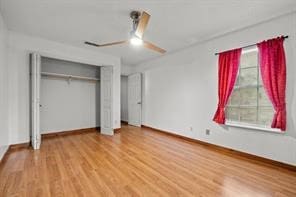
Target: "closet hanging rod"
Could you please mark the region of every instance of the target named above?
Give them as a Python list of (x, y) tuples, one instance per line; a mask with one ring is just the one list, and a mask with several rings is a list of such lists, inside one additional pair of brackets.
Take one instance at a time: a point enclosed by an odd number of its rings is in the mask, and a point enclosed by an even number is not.
[(41, 75), (46, 76), (56, 77), (70, 79), (77, 79), (81, 80), (94, 81), (99, 81), (99, 79), (98, 78), (86, 77), (73, 75), (69, 75), (56, 73), (45, 72), (41, 72)]

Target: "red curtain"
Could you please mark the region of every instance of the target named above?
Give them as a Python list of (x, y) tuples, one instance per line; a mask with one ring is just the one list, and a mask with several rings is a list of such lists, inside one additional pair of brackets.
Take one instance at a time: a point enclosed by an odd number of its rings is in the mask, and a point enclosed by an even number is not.
[(268, 40), (257, 44), (259, 51), (259, 60), (261, 75), (263, 83), (264, 88), (268, 96), (272, 103), (275, 110), (275, 114), (272, 123), (271, 128), (278, 128), (285, 132), (286, 128), (286, 105), (285, 101), (286, 81), (286, 66), (285, 53), (283, 45), (284, 39), (283, 37), (279, 37), (274, 39)]
[(213, 119), (213, 121), (214, 121), (220, 124), (225, 124), (225, 106), (226, 106), (232, 91), (233, 90), (237, 75), (239, 66), (241, 53), (242, 49), (240, 48), (241, 49), (236, 49), (229, 51), (223, 52), (219, 54), (219, 69), (218, 73), (219, 77), (218, 82), (218, 93), (219, 101), (218, 105), (217, 110)]

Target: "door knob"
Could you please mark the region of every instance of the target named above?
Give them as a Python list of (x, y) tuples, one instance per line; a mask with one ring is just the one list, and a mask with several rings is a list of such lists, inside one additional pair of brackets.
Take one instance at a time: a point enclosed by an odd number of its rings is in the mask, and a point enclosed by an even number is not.
[(141, 102), (136, 103), (139, 104), (141, 104)]

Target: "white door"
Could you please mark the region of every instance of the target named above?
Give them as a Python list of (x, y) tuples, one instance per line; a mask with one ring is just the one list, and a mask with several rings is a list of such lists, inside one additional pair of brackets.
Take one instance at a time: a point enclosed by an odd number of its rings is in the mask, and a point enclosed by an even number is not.
[(113, 71), (113, 67), (111, 66), (104, 66), (102, 67), (101, 68), (100, 76), (101, 94), (101, 125), (100, 123), (101, 133), (104, 134), (108, 135), (112, 135), (114, 134), (113, 129), (113, 115), (112, 98), (113, 94), (112, 91)]
[(136, 73), (128, 76), (128, 124), (140, 127), (141, 125), (141, 110), (142, 106), (141, 91), (141, 86), (142, 88), (141, 82), (142, 80), (141, 75), (140, 73)]
[(31, 84), (31, 143), (33, 148), (35, 149), (39, 149), (40, 147), (41, 142), (40, 125), (40, 86), (41, 58), (39, 54), (34, 53), (32, 54), (31, 55), (30, 76)]

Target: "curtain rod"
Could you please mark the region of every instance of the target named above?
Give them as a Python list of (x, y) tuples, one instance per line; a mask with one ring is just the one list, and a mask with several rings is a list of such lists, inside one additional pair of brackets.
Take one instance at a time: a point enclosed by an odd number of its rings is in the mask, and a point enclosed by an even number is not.
[[(245, 48), (251, 47), (256, 45), (258, 44), (253, 44), (249, 45), (241, 47), (242, 49)], [(286, 39), (290, 36), (283, 36), (284, 39)], [(217, 52), (219, 53), (215, 53), (215, 55), (218, 55), (223, 52)]]

